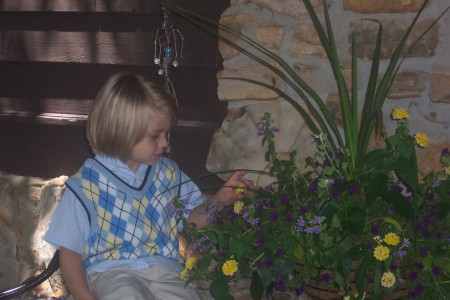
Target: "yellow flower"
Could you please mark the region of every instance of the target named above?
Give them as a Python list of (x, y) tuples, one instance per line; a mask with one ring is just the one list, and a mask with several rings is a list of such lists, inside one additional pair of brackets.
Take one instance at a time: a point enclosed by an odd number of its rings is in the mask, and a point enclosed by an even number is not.
[(388, 271), (389, 272), (384, 272), (381, 279), (381, 285), (384, 287), (388, 288), (392, 287), (395, 283), (396, 282), (396, 278), (395, 278), (394, 274)]
[(429, 139), (424, 133), (420, 132), (419, 132), (415, 134), (415, 141), (417, 145), (424, 148), (428, 146), (429, 144)]
[(350, 300), (350, 296), (346, 296), (345, 295), (344, 300)]
[(385, 243), (389, 245), (393, 245), (394, 246), (399, 244), (400, 240), (399, 236), (394, 233), (389, 233), (385, 235), (384, 239), (383, 239)]
[(387, 247), (380, 245), (376, 247), (374, 251), (374, 257), (378, 260), (382, 261), (388, 258), (390, 253), (390, 251)]
[(392, 118), (395, 120), (407, 119), (409, 118), (409, 114), (408, 113), (405, 109), (401, 108), (395, 108), (392, 112)]
[(188, 274), (188, 270), (186, 269), (184, 269), (181, 273), (180, 271), (179, 277), (180, 279), (184, 279)]
[(237, 262), (234, 260), (228, 260), (223, 264), (222, 269), (223, 273), (228, 276), (232, 276), (238, 269)]
[(235, 190), (236, 193), (243, 193), (245, 189), (244, 190), (244, 185), (239, 185)]
[(446, 175), (450, 175), (450, 166), (449, 166), (445, 168), (445, 173)]
[(244, 205), (245, 204), (241, 201), (237, 201), (234, 203), (234, 207), (233, 209), (236, 214), (240, 214)]
[(190, 257), (185, 263), (185, 269), (188, 270), (192, 270), (192, 269), (195, 265), (197, 262), (197, 258), (195, 257)]

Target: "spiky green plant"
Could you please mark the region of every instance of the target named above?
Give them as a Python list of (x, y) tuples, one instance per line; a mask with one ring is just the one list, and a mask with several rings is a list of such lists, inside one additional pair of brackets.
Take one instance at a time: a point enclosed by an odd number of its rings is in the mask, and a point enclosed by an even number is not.
[[(337, 123), (325, 102), (311, 86), (307, 84), (287, 62), (276, 53), (263, 46), (248, 36), (236, 31), (229, 27), (177, 6), (173, 6), (166, 3), (172, 11), (208, 33), (215, 36), (228, 45), (262, 65), (280, 77), (295, 93), (305, 103), (306, 108), (300, 105), (299, 101), (281, 89), (266, 83), (247, 78), (226, 77), (221, 79), (239, 80), (257, 85), (271, 90), (288, 102), (296, 109), (314, 134), (326, 133), (332, 146), (335, 150), (346, 149), (345, 153), (348, 166), (347, 178), (351, 179), (356, 176), (355, 171), (366, 154), (370, 138), (375, 128), (382, 128), (381, 110), (389, 91), (403, 61), (410, 51), (416, 44), (436, 23), (450, 8), (446, 9), (420, 36), (412, 46), (405, 50), (406, 43), (418, 19), (430, 1), (426, 0), (414, 18), (392, 55), (383, 76), (379, 79), (379, 74), (383, 28), (382, 24), (378, 20), (379, 26), (374, 52), (372, 58), (371, 68), (361, 114), (358, 107), (358, 75), (357, 46), (354, 35), (352, 43), (352, 87), (350, 91), (345, 82), (333, 33), (333, 26), (329, 13), (327, 1), (323, 0), (323, 8), (324, 26), (309, 0), (302, 0), (305, 6), (323, 47), (325, 51), (335, 78), (340, 101), (344, 126), (343, 135), (339, 130)], [(239, 42), (233, 42), (235, 37)]]

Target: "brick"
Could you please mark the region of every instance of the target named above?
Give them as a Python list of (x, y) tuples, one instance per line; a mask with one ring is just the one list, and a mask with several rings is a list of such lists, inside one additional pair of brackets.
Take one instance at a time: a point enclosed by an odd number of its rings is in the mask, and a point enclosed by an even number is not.
[(428, 74), (424, 72), (400, 72), (395, 79), (387, 97), (393, 99), (398, 99), (415, 97), (419, 97), (421, 93), (425, 90), (426, 86), (426, 82), (425, 82), (428, 78)]
[(267, 47), (274, 49), (278, 49), (280, 47), (284, 34), (284, 27), (276, 25), (271, 25), (273, 26), (261, 26), (257, 28), (256, 33), (256, 40), (264, 46)]
[[(368, 20), (358, 20), (351, 23), (351, 32), (355, 32), (355, 39), (358, 49), (358, 57), (363, 59), (372, 58), (379, 27), (379, 23)], [(383, 31), (381, 55), (382, 59), (390, 58), (395, 49), (404, 35), (410, 23), (399, 21), (383, 21)], [(436, 49), (439, 42), (439, 24), (436, 24), (411, 50), (408, 55), (410, 57), (431, 57), (435, 55)], [(433, 21), (429, 19), (417, 23), (408, 40), (405, 46), (405, 50), (409, 48)], [(350, 35), (349, 40), (351, 44), (352, 36)], [(351, 53), (351, 45), (348, 51)]]
[[(231, 15), (222, 16), (220, 20), (221, 24), (226, 26), (239, 33), (242, 32), (241, 28), (246, 24), (250, 22), (257, 21), (259, 17), (251, 14), (235, 14)], [(229, 59), (235, 57), (239, 55), (239, 51), (236, 50), (225, 43), (219, 40), (218, 47), (223, 59)], [(232, 35), (223, 31), (222, 30), (221, 34), (227, 38), (231, 40), (231, 42), (236, 43), (241, 39), (235, 35)]]
[(313, 25), (311, 24), (299, 24), (295, 30), (294, 37), (292, 41), (292, 46), (291, 55), (294, 57), (303, 57), (311, 55), (324, 58), (326, 57), (326, 53), (322, 45)]
[(450, 104), (450, 74), (448, 73), (433, 73), (431, 77), (431, 87), (429, 95), (431, 101), (437, 103), (445, 103)]
[(344, 0), (344, 6), (345, 10), (351, 10), (351, 11), (365, 14), (386, 13), (395, 13), (416, 12), (420, 9), (424, 2), (424, 0), (402, 0), (398, 1), (394, 0), (379, 0), (375, 1), (371, 0)]
[(220, 72), (217, 75), (219, 79), (218, 94), (220, 100), (223, 101), (250, 100), (257, 100), (264, 101), (277, 99), (278, 95), (272, 91), (263, 87), (253, 84), (237, 80), (220, 80), (221, 78), (226, 77), (248, 78), (254, 80), (277, 86), (278, 88), (283, 89), (284, 83), (279, 77), (266, 68), (260, 65), (252, 65), (236, 69), (227, 69)]

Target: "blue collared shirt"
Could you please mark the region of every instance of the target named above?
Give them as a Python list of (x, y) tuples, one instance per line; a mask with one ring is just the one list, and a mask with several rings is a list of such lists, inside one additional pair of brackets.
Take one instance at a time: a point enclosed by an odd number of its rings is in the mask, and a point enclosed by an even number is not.
[[(63, 247), (78, 253), (83, 254), (86, 246), (90, 231), (90, 227), (87, 214), (84, 208), (73, 192), (68, 189), (66, 189), (54, 214), (49, 228), (44, 237), (45, 240), (57, 248)], [(128, 165), (117, 159), (96, 154), (95, 159), (106, 167), (122, 180), (133, 187), (139, 187), (145, 178), (145, 174), (150, 166), (143, 164), (139, 166), (137, 171), (133, 172)], [(179, 269), (183, 267), (177, 262), (159, 257), (151, 257), (146, 260), (113, 260), (109, 262), (101, 264), (101, 266), (91, 265), (90, 269), (97, 272), (103, 272), (115, 267), (130, 267), (138, 269), (148, 268), (156, 264), (162, 264), (168, 267)], [(203, 203), (203, 198), (201, 192), (197, 186), (187, 175), (180, 171), (182, 185), (181, 186), (180, 195), (187, 195), (188, 199), (186, 209), (192, 209)]]

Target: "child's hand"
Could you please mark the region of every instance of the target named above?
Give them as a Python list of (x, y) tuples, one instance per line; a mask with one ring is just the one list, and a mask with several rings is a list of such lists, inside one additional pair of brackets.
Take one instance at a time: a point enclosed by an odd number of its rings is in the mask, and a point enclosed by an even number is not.
[(213, 198), (216, 201), (224, 205), (228, 205), (232, 203), (237, 200), (239, 200), (245, 195), (249, 194), (253, 188), (253, 182), (242, 177), (247, 173), (244, 171), (237, 171), (233, 173), (219, 190)]

